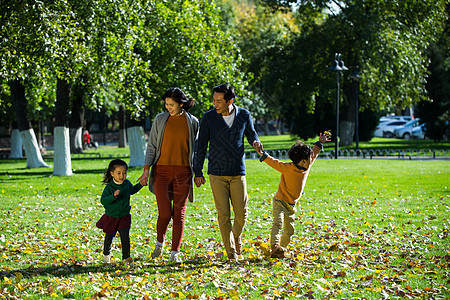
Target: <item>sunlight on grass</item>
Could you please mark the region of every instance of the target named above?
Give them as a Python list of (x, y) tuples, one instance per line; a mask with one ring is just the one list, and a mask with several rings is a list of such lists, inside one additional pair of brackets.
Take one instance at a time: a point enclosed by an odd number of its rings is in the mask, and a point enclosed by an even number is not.
[[(448, 273), (450, 250), (448, 237), (450, 208), (449, 185), (449, 161), (365, 160), (340, 160), (318, 159), (312, 169), (302, 197), (297, 206), (296, 230), (286, 259), (269, 259), (268, 254), (272, 214), (272, 198), (277, 189), (280, 174), (257, 160), (247, 160), (250, 212), (243, 236), (244, 250), (240, 265), (227, 264), (222, 247), (216, 212), (209, 184), (195, 189), (197, 202), (187, 204), (186, 227), (181, 251), (184, 255), (184, 264), (178, 265), (169, 262), (170, 242), (165, 245), (165, 256), (153, 261), (150, 256), (156, 240), (157, 207), (155, 197), (145, 188), (132, 197), (131, 252), (137, 263), (130, 269), (120, 263), (120, 238), (114, 241), (112, 253), (115, 261), (110, 265), (101, 264), (103, 233), (94, 224), (104, 212), (100, 202), (102, 172), (110, 159), (73, 159), (74, 176), (52, 177), (52, 169), (27, 169), (25, 160), (0, 160), (0, 214), (2, 221), (0, 228), (0, 297), (14, 299), (70, 298), (75, 299), (103, 298), (140, 299), (186, 298), (191, 299), (252, 299), (311, 298), (356, 299), (420, 298), (447, 299), (449, 294)], [(130, 168), (128, 177), (133, 183), (141, 175), (142, 168)], [(171, 241), (170, 228), (166, 241)], [(118, 149), (110, 149), (111, 153), (117, 153)]]

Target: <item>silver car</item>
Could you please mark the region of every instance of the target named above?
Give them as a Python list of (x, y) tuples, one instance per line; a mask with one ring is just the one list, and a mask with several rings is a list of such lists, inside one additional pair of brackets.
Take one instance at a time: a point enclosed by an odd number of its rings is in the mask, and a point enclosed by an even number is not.
[(412, 129), (411, 136), (412, 139), (425, 139), (425, 124), (420, 124), (422, 125), (417, 126)]
[(410, 139), (411, 138), (412, 130), (420, 125), (420, 119), (415, 119), (408, 122), (403, 126), (395, 129), (394, 131), (395, 137), (400, 138), (406, 139)]
[(381, 137), (390, 138), (394, 137), (394, 129), (402, 127), (405, 123), (406, 125), (407, 121), (401, 121), (395, 120), (397, 121), (393, 121), (383, 122), (378, 125), (374, 133), (375, 138), (376, 137)]

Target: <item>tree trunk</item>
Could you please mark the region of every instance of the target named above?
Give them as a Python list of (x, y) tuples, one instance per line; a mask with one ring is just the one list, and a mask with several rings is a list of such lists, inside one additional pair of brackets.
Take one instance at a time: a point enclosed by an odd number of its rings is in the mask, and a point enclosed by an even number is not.
[(65, 80), (58, 78), (57, 81), (57, 91), (55, 109), (56, 107), (54, 135), (54, 166), (53, 175), (57, 176), (72, 175), (71, 159), (70, 154), (70, 142), (69, 131), (67, 125), (70, 95), (70, 84)]
[(280, 122), (280, 131), (281, 135), (284, 135), (285, 133), (284, 123), (281, 119), (279, 122)]
[(74, 95), (72, 103), (71, 116), (69, 121), (70, 135), (70, 149), (71, 153), (83, 153), (83, 144), (82, 135), (83, 129), (82, 131), (84, 115), (83, 100), (85, 89), (82, 84), (75, 84), (73, 89)]
[(276, 135), (280, 135), (281, 133), (281, 123), (280, 119), (277, 119), (275, 123), (276, 125)]
[(127, 141), (126, 138), (126, 116), (123, 105), (120, 105), (119, 108), (119, 148), (125, 148), (126, 146)]
[(266, 136), (270, 135), (270, 130), (268, 121), (265, 117), (264, 120), (264, 132)]
[(344, 146), (351, 145), (352, 145), (355, 128), (355, 122), (353, 121), (348, 121), (344, 120), (340, 122), (340, 136), (341, 134), (340, 141), (340, 145)]
[(71, 162), (70, 149), (69, 132), (69, 128), (64, 126), (56, 126), (54, 129), (54, 164), (53, 175), (57, 176), (61, 176), (72, 175)]
[(344, 94), (347, 96), (342, 107), (342, 112), (341, 114), (342, 118), (340, 124), (340, 145), (345, 146), (352, 145), (355, 132), (356, 108), (355, 109), (356, 101), (353, 91), (353, 82), (351, 86), (345, 83), (344, 88)]
[(129, 167), (139, 166), (144, 166), (145, 159), (146, 145), (144, 130), (142, 126), (136, 126), (127, 128), (127, 132), (129, 140), (130, 156)]
[(70, 127), (69, 132), (70, 148), (70, 152), (74, 154), (84, 153), (83, 152), (83, 148), (82, 135), (83, 131), (82, 127)]
[(14, 80), (9, 83), (10, 88), (11, 92), (11, 98), (14, 105), (16, 118), (22, 142), (24, 147), (27, 160), (27, 168), (51, 167), (43, 161), (34, 131), (31, 126), (28, 116), (27, 109), (27, 102), (25, 96), (25, 88), (23, 84), (20, 80)]
[(143, 130), (142, 122), (132, 119), (128, 119), (128, 123), (130, 127), (127, 128), (128, 140), (129, 138), (130, 158), (129, 165), (130, 167), (139, 166), (144, 166), (145, 159), (146, 145), (144, 129)]
[(13, 127), (11, 134), (11, 147), (10, 158), (12, 159), (16, 159), (23, 158), (22, 143), (22, 141), (19, 129)]

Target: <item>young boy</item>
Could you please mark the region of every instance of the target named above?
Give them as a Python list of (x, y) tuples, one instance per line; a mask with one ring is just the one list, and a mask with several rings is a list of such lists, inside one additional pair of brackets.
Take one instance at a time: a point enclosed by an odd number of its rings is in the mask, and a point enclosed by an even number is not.
[[(323, 143), (330, 141), (330, 133), (326, 131), (324, 135), (320, 134), (319, 141), (315, 143), (313, 148), (298, 140), (288, 151), (288, 156), (292, 162), (282, 162), (268, 155), (267, 152), (257, 152), (260, 156), (260, 162), (265, 161), (268, 165), (281, 173), (281, 178), (277, 192), (273, 199), (273, 224), (271, 232), (271, 242), (272, 258), (281, 258), (285, 257), (285, 252), (284, 248), (290, 243), (290, 238), (294, 233), (295, 214), (296, 210), (295, 206), (302, 193), (304, 187), (310, 170), (312, 165), (319, 153), (323, 148)], [(284, 231), (283, 228), (283, 221), (284, 223)]]

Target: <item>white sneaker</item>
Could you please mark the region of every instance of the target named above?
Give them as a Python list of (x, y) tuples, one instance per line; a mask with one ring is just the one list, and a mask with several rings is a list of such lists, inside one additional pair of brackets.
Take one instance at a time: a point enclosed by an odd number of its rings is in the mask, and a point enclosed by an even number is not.
[(158, 243), (155, 247), (154, 251), (152, 252), (151, 256), (154, 260), (154, 258), (158, 258), (162, 255), (163, 251), (163, 245), (158, 245)]
[(180, 252), (175, 252), (174, 250), (171, 254), (170, 261), (177, 263), (182, 263), (182, 257)]
[(103, 258), (103, 262), (109, 264), (111, 261), (111, 255), (104, 255)]

